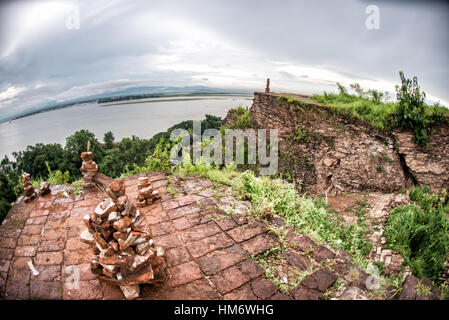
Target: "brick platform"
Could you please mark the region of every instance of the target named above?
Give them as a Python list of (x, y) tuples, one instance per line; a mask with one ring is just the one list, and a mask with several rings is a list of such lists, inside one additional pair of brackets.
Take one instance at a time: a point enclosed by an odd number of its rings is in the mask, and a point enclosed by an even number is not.
[[(327, 246), (318, 245), (306, 236), (299, 235), (288, 228), (286, 238), (291, 246), (284, 254), (285, 264), (296, 271), (309, 270), (310, 274), (295, 288), (286, 292), (281, 291), (276, 284), (265, 277), (265, 271), (253, 258), (279, 245), (279, 237), (268, 230), (266, 223), (247, 216), (249, 202), (238, 201), (223, 190), (226, 197), (214, 197), (215, 188), (209, 180), (197, 178), (181, 179), (161, 173), (150, 173), (150, 180), (162, 196), (160, 201), (140, 209), (153, 233), (155, 244), (166, 249), (169, 278), (162, 286), (142, 285), (142, 299), (316, 299), (333, 285), (338, 277), (350, 288), (358, 287), (363, 293), (366, 289), (362, 280), (355, 280), (350, 270), (356, 269), (362, 279), (367, 276), (350, 262), (350, 255), (341, 253)], [(74, 199), (63, 196), (64, 186), (52, 187), (52, 193), (27, 204), (17, 201), (0, 228), (0, 295), (7, 299), (125, 299), (119, 288), (100, 281), (91, 273), (89, 262), (94, 249), (80, 241), (79, 233), (84, 229), (83, 216), (91, 212), (104, 195), (97, 193), (87, 193)], [(124, 179), (128, 195), (135, 196), (137, 192), (137, 176)], [(79, 268), (79, 288), (73, 288), (68, 280), (74, 267)], [(31, 260), (39, 275), (34, 276), (27, 262)], [(171, 178), (171, 187), (177, 189), (175, 196), (166, 190)], [(275, 224), (284, 224), (278, 219)]]

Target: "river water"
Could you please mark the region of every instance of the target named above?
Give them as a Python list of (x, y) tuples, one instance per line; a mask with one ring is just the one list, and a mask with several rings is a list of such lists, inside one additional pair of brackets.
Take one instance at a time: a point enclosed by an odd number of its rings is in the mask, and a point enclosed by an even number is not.
[(196, 97), (160, 98), (151, 99), (144, 103), (123, 103), (103, 104), (91, 103), (76, 105), (67, 108), (41, 113), (0, 124), (0, 159), (7, 155), (12, 159), (11, 155), (13, 151), (23, 150), (29, 145), (33, 145), (37, 143), (59, 143), (64, 147), (66, 138), (78, 130), (86, 129), (94, 133), (98, 140), (102, 141), (105, 132), (112, 131), (116, 140), (135, 135), (141, 138), (150, 138), (154, 135), (184, 120), (201, 120), (208, 114), (224, 117), (229, 109), (241, 106), (251, 106), (253, 97), (235, 96), (195, 96)]

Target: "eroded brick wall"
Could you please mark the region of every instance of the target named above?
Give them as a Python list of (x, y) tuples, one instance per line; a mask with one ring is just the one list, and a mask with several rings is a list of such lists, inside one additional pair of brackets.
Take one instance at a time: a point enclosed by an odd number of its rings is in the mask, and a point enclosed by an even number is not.
[(279, 171), (286, 176), (291, 176), (308, 191), (317, 194), (323, 193), (327, 190), (333, 194), (348, 191), (370, 191), (395, 192), (415, 183), (429, 185), (435, 190), (449, 185), (449, 145), (449, 127), (433, 128), (429, 135), (429, 148), (426, 153), (410, 142), (411, 137), (408, 133), (396, 134), (373, 129), (362, 121), (333, 113), (329, 108), (311, 103), (305, 96), (295, 96), (304, 103), (289, 103), (278, 94), (255, 92), (251, 115), (258, 128), (279, 129)]

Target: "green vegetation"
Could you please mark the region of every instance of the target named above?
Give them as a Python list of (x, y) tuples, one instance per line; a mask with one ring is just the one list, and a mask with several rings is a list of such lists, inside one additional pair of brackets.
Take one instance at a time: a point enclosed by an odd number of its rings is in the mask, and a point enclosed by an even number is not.
[(418, 280), (416, 284), (416, 289), (415, 287), (418, 296), (422, 296), (423, 297), (432, 295), (432, 289), (431, 287), (424, 284), (422, 280)]
[(448, 123), (449, 110), (437, 104), (431, 106), (424, 104), (425, 93), (420, 90), (416, 76), (412, 80), (405, 78), (403, 72), (400, 72), (401, 86), (396, 86), (397, 96), (397, 103), (388, 102), (389, 94), (379, 92), (375, 90), (364, 91), (357, 83), (351, 84), (351, 88), (356, 92), (356, 95), (348, 93), (345, 87), (338, 83), (339, 94), (329, 94), (325, 92), (323, 95), (315, 95), (311, 97), (319, 103), (329, 106), (336, 113), (360, 119), (369, 123), (372, 127), (382, 130), (390, 130), (394, 128), (408, 129), (414, 132), (414, 142), (422, 146), (426, 146), (427, 142), (427, 135), (428, 131), (433, 125), (445, 122)]
[(233, 179), (238, 176), (238, 172), (236, 172), (236, 164), (231, 164), (220, 168), (220, 166), (206, 163), (201, 159), (199, 163), (193, 164), (186, 158), (183, 164), (178, 165), (174, 172), (178, 175), (182, 177), (186, 175), (198, 175), (207, 178), (213, 182), (213, 183), (226, 185), (231, 186), (234, 184)]
[(114, 138), (115, 140), (113, 133), (110, 131), (109, 131), (105, 133), (104, 136), (103, 140), (105, 144), (105, 148), (108, 149), (108, 150), (113, 148)]
[[(90, 149), (94, 154), (94, 159), (99, 167), (99, 171), (113, 178), (156, 170), (168, 170), (171, 166), (169, 160), (170, 136), (172, 131), (176, 129), (184, 129), (191, 132), (193, 128), (192, 121), (184, 121), (163, 132), (159, 133), (150, 139), (141, 139), (135, 136), (123, 139), (119, 142), (114, 143), (113, 133), (109, 131), (104, 136), (104, 143), (99, 142), (93, 133), (86, 130), (81, 130), (68, 137), (64, 148), (59, 144), (37, 144), (33, 146), (28, 146), (25, 150), (13, 153), (14, 161), (6, 157), (0, 162), (0, 223), (11, 207), (11, 203), (23, 192), (22, 173), (27, 172), (31, 174), (33, 184), (37, 189), (42, 181), (48, 181), (51, 185), (73, 183), (75, 195), (81, 187), (79, 181), (81, 174), (80, 170), (81, 164), (80, 152), (86, 151), (87, 142), (90, 141)], [(221, 128), (221, 118), (208, 114), (201, 122), (202, 134), (206, 129)]]
[(74, 188), (71, 191), (71, 192), (74, 196), (78, 195), (81, 190), (83, 182), (82, 179), (78, 179), (80, 180), (73, 181), (71, 184), (71, 186)]
[(54, 172), (48, 167), (49, 174), (47, 180), (50, 183), (48, 184), (55, 185), (66, 184), (68, 183), (70, 178), (70, 174), (69, 171), (65, 171), (63, 174), (61, 170), (57, 170)]
[(22, 182), (21, 177), (17, 176), (14, 171), (11, 165), (4, 160), (0, 162), (0, 224), (6, 216), (11, 207), (11, 203), (15, 200), (22, 190), (23, 192), (23, 186), (19, 186)]
[(155, 171), (167, 171), (171, 168), (170, 155), (171, 143), (166, 141), (162, 137), (152, 154), (145, 159), (144, 163), (141, 167), (135, 163), (131, 165), (125, 165), (123, 173), (119, 176), (122, 178), (135, 175), (137, 174), (150, 172)]
[(354, 260), (365, 267), (367, 262), (364, 257), (368, 253), (371, 248), (371, 244), (364, 238), (367, 231), (365, 227), (355, 224), (345, 225), (340, 216), (334, 213), (321, 198), (312, 199), (304, 195), (299, 194), (294, 185), (287, 184), (282, 181), (273, 180), (268, 177), (258, 177), (257, 179), (251, 171), (247, 171), (241, 174), (241, 179), (235, 181), (233, 186), (242, 197), (249, 199), (252, 203), (254, 212), (257, 216), (264, 217), (269, 217), (276, 214), (284, 218), (287, 224), (291, 226), (298, 231), (309, 235), (317, 241), (320, 242), (324, 241), (338, 248), (341, 248), (353, 254)]
[(447, 192), (445, 190), (438, 194), (433, 194), (429, 193), (429, 188), (414, 187), (410, 192), (410, 198), (414, 203), (410, 205), (397, 207), (389, 214), (388, 225), (385, 231), (388, 246), (393, 249), (398, 251), (405, 260), (405, 263), (410, 266), (413, 273), (420, 278), (426, 277), (434, 281), (438, 279), (445, 270), (444, 263), (448, 256), (449, 248), (449, 208)]
[(309, 141), (309, 137), (307, 132), (306, 129), (304, 129), (300, 122), (298, 122), (296, 134), (294, 135), (293, 139), (299, 141), (303, 141), (307, 142)]
[(376, 129), (387, 130), (391, 130), (391, 116), (396, 112), (396, 104), (392, 103), (377, 102), (368, 98), (349, 94), (344, 91), (338, 94), (326, 93), (325, 91), (323, 95), (313, 95), (312, 98), (320, 103), (331, 107), (334, 112), (363, 120), (367, 122)]
[(405, 78), (403, 72), (400, 73), (402, 84), (401, 86), (396, 86), (397, 95), (397, 99), (399, 103), (395, 116), (395, 126), (404, 129), (409, 129), (413, 131), (414, 135), (414, 142), (425, 147), (427, 143), (427, 131), (433, 124), (440, 123), (448, 120), (444, 116), (444, 114), (448, 114), (448, 110), (438, 106), (435, 106), (430, 110), (424, 101), (426, 94), (420, 90), (416, 76), (412, 80)]
[(304, 108), (309, 106), (311, 104), (308, 102), (304, 101), (292, 96), (281, 95), (279, 98), (280, 101), (285, 103), (289, 106), (290, 110), (292, 110), (299, 111), (301, 107)]
[(239, 106), (239, 107), (235, 109), (233, 118), (231, 124), (228, 125), (223, 128), (225, 129), (243, 129), (250, 128), (254, 126), (254, 122), (251, 117), (249, 109)]

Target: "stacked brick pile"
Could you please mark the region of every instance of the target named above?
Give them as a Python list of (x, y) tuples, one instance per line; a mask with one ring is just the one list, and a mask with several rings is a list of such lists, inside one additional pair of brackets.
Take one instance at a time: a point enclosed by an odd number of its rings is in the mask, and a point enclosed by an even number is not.
[(47, 182), (45, 181), (40, 184), (39, 192), (40, 196), (44, 196), (50, 193), (51, 193), (50, 184)]
[(94, 186), (93, 178), (97, 173), (98, 172), (98, 168), (97, 164), (93, 161), (93, 155), (91, 151), (88, 151), (81, 153), (82, 163), (81, 172), (83, 176), (83, 188), (89, 188)]
[(134, 205), (132, 199), (125, 195), (125, 188), (122, 180), (114, 180), (107, 189), (108, 197), (103, 200), (96, 208), (93, 213), (86, 215), (84, 219), (87, 229), (81, 233), (81, 238), (84, 242), (96, 245), (96, 252), (91, 262), (91, 271), (98, 275), (100, 279), (119, 286), (127, 299), (134, 299), (140, 296), (139, 284), (161, 282), (166, 279), (164, 252), (161, 248), (154, 248), (150, 228), (144, 223), (145, 219)]
[(140, 179), (139, 177), (138, 187), (137, 204), (138, 207), (143, 207), (151, 204), (156, 200), (160, 198), (158, 191), (153, 190), (153, 188), (150, 182), (148, 177), (141, 177)]
[(22, 176), (24, 188), (24, 202), (27, 203), (28, 203), (33, 200), (36, 199), (36, 194), (30, 178), (30, 174), (26, 173), (25, 172)]
[(270, 93), (270, 80), (268, 77), (265, 90), (265, 93)]

